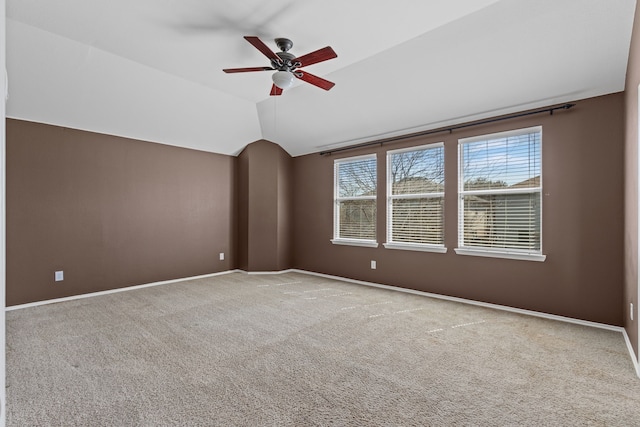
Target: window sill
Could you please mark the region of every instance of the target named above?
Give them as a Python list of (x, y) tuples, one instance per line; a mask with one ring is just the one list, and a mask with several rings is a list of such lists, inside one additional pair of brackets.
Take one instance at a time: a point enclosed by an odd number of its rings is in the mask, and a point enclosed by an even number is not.
[(511, 252), (505, 251), (506, 252), (491, 251), (463, 248), (454, 248), (456, 254), (461, 255), (487, 257), (509, 259), (531, 261), (544, 262), (546, 258), (546, 255), (536, 254), (527, 254), (515, 252)]
[(440, 246), (421, 244), (401, 243), (393, 242), (388, 243), (384, 243), (383, 246), (387, 249), (405, 250), (418, 251), (438, 253), (447, 253), (447, 248), (443, 246)]
[(357, 239), (331, 239), (331, 244), (342, 245), (352, 246), (369, 247), (376, 248), (378, 247), (378, 243), (374, 241), (363, 240)]

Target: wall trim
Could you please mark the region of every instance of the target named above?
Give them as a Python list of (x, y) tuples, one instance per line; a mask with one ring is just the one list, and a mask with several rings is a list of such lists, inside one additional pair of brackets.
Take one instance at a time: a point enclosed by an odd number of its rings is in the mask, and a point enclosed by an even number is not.
[(622, 332), (629, 352), (636, 371), (637, 376), (640, 378), (640, 365), (636, 356), (632, 345), (628, 335), (626, 329), (623, 328)]
[(477, 301), (427, 292), (387, 285), (336, 276), (320, 273), (294, 269), (295, 272), (344, 281), (357, 284), (402, 292), (439, 299), (456, 302), (520, 314), (538, 317), (586, 326), (620, 332), (624, 331), (623, 327), (596, 322), (589, 321), (551, 314), (501, 305)]
[(4, 311), (12, 311), (22, 309), (57, 303), (70, 301), (92, 297), (96, 296), (100, 296), (122, 292), (158, 286), (170, 284), (184, 281), (212, 277), (224, 275), (241, 271), (239, 270), (230, 270), (226, 271), (201, 275), (155, 282), (119, 288), (108, 290), (89, 293), (60, 298), (52, 299), (17, 305), (6, 307)]
[[(636, 296), (634, 312), (631, 313), (631, 317), (635, 316), (637, 338), (636, 345), (639, 354), (637, 356), (633, 351), (633, 345), (629, 344), (633, 354), (634, 354), (634, 362), (639, 376), (640, 378), (640, 372), (638, 369), (638, 365), (640, 353), (640, 319), (638, 319), (640, 312), (637, 305), (640, 305), (640, 273), (638, 267), (638, 261), (640, 261), (640, 196), (636, 193), (637, 200), (636, 223), (637, 230), (638, 230), (636, 238), (636, 258), (636, 288), (637, 294)], [(636, 178), (640, 186), (640, 174), (638, 171), (638, 167), (640, 167), (640, 83), (638, 86), (638, 92), (636, 92), (638, 110), (637, 111), (638, 116), (637, 143), (636, 147), (638, 152), (637, 156), (636, 173)], [(624, 308), (623, 313), (626, 311)], [(635, 7), (640, 8), (640, 6)]]
[(622, 333), (637, 375), (640, 379), (640, 366), (626, 331), (623, 327), (611, 325), (529, 310), (449, 296), (370, 282), (315, 272), (297, 269), (289, 269), (277, 271), (251, 272), (237, 269), (214, 273), (156, 282), (72, 296), (6, 307), (5, 312), (56, 303), (76, 300), (134, 290), (164, 285), (197, 279), (219, 276), (235, 273), (240, 273), (250, 275), (276, 275), (288, 273), (297, 273), (320, 277), (366, 286), (401, 292), (482, 307), (553, 320)]
[[(559, 321), (624, 333), (627, 340), (626, 331), (623, 327), (562, 316), (490, 303), (471, 300), (394, 286), (381, 284), (310, 271), (297, 269), (289, 269), (276, 271), (250, 272), (239, 269), (225, 271), (196, 276), (174, 279), (95, 292), (54, 299), (40, 301), (6, 307), (4, 311), (11, 311), (44, 305), (81, 299), (158, 286), (191, 280), (219, 276), (234, 273), (240, 273), (250, 275), (276, 275), (288, 273), (299, 273), (373, 287), (396, 291), (477, 306)], [(639, 365), (632, 351), (634, 365)]]
[(234, 271), (249, 275), (275, 275), (293, 272), (296, 272), (296, 270), (291, 269), (275, 271), (251, 271), (241, 270), (239, 269)]
[(548, 319), (590, 327), (608, 330), (621, 333), (626, 343), (637, 376), (640, 378), (640, 365), (634, 351), (626, 331), (624, 327), (589, 321), (551, 314), (501, 305), (471, 300), (404, 288), (352, 279), (320, 273), (302, 270), (294, 269), (289, 271), (321, 277), (367, 286), (402, 292), (444, 300), (483, 307), (525, 315)]

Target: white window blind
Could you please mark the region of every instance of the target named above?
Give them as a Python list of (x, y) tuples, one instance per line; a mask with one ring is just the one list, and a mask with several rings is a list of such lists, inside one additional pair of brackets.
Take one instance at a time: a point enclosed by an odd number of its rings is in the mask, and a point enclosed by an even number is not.
[(334, 165), (334, 240), (359, 240), (375, 242), (376, 238), (376, 206), (377, 184), (377, 168), (375, 155), (364, 156), (335, 160)]
[(442, 143), (419, 147), (414, 147), (407, 149), (389, 151), (387, 155), (387, 242), (394, 244), (407, 244), (428, 245), (444, 247), (444, 147)]
[(521, 130), (459, 140), (459, 247), (463, 248), (502, 252), (529, 254), (541, 254), (541, 190), (542, 186), (541, 147), (541, 127)]

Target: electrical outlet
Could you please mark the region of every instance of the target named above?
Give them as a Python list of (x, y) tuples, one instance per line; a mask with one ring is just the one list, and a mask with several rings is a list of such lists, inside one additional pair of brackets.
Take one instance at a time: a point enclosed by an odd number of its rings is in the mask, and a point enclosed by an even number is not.
[(56, 282), (65, 280), (64, 279), (64, 272), (62, 271), (55, 271), (54, 278), (54, 279)]
[(219, 255), (219, 258), (221, 261), (224, 260), (225, 256), (225, 254), (221, 252)]
[(377, 268), (377, 264), (375, 260), (371, 260), (371, 269), (375, 269)]

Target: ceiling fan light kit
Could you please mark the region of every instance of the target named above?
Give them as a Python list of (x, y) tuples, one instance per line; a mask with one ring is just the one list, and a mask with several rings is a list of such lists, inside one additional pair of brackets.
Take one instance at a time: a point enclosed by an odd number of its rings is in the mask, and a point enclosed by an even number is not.
[(276, 71), (272, 76), (273, 83), (278, 87), (284, 90), (288, 89), (293, 85), (294, 81), (294, 75), (289, 71)]
[(246, 36), (243, 37), (271, 61), (271, 67), (257, 67), (243, 68), (223, 69), (224, 72), (229, 73), (264, 71), (276, 71), (272, 76), (273, 84), (270, 95), (275, 96), (281, 95), (283, 90), (291, 87), (294, 82), (294, 77), (326, 90), (330, 90), (335, 85), (334, 83), (309, 73), (298, 68), (338, 57), (330, 46), (317, 50), (305, 55), (298, 57), (288, 52), (293, 47), (293, 42), (286, 38), (275, 38), (276, 45), (282, 51), (275, 53), (256, 36)]

